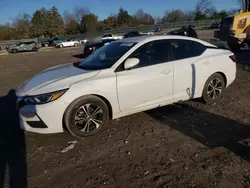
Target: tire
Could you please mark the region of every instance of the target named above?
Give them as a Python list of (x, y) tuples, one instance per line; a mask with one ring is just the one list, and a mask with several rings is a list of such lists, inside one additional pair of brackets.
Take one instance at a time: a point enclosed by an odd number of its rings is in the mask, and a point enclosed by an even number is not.
[(75, 42), (74, 47), (77, 47), (79, 45), (76, 43)]
[(63, 48), (63, 47), (62, 43), (60, 46), (59, 44), (59, 48)]
[(13, 49), (12, 52), (13, 53), (17, 53), (18, 52), (17, 49)]
[[(208, 104), (213, 104), (217, 102), (221, 97), (224, 91), (226, 86), (225, 81), (225, 80), (221, 74), (217, 73), (211, 75), (206, 82), (203, 89), (202, 96), (203, 100)], [(218, 81), (220, 82), (217, 82)]]
[[(87, 96), (84, 96), (77, 99), (72, 102), (68, 107), (65, 112), (64, 117), (64, 122), (67, 129), (72, 135), (78, 137), (82, 138), (87, 136), (91, 136), (99, 132), (108, 124), (109, 120), (109, 110), (107, 104), (102, 100), (98, 97), (91, 95)], [(98, 113), (94, 116), (90, 115), (90, 114), (95, 112), (96, 109)], [(89, 115), (86, 115), (86, 112), (88, 108)], [(102, 110), (98, 110), (97, 108), (98, 107)], [(98, 127), (95, 125), (99, 124), (99, 126)], [(78, 123), (74, 122), (76, 121), (80, 122)], [(84, 107), (85, 111), (83, 109)]]

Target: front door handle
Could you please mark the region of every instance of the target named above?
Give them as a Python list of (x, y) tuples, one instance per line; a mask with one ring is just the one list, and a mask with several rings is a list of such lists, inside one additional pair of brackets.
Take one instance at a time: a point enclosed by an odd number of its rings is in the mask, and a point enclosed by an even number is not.
[(167, 75), (172, 72), (172, 69), (169, 69), (161, 71), (161, 74)]

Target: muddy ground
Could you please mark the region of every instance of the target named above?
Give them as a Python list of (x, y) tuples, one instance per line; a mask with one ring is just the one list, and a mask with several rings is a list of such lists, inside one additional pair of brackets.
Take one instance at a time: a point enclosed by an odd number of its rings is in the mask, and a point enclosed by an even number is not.
[[(92, 187), (123, 188), (151, 188), (210, 187), (229, 188), (250, 187), (250, 82), (250, 72), (245, 71), (241, 65), (238, 66), (237, 79), (226, 91), (222, 99), (218, 104), (210, 106), (204, 104), (198, 100), (180, 103), (133, 115), (111, 122), (105, 130), (98, 135), (80, 140), (71, 136), (66, 132), (61, 134), (45, 135), (21, 132), (18, 128), (18, 122), (15, 113), (15, 105), (13, 93), (10, 89), (15, 89), (20, 83), (36, 73), (51, 66), (80, 60), (82, 48), (70, 48), (44, 52), (0, 56), (0, 83), (1, 87), (0, 94), (0, 123), (1, 127), (0, 136), (0, 188), (5, 178), (5, 187), (10, 186), (20, 188), (27, 186), (31, 188), (84, 188)], [(69, 141), (78, 141), (73, 149), (65, 153), (60, 152), (67, 146)], [(6, 174), (4, 179), (2, 174)]]

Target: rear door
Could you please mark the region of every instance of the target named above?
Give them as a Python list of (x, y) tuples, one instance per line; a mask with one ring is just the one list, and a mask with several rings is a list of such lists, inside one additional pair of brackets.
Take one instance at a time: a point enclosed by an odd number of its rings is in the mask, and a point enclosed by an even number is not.
[(173, 63), (174, 71), (174, 87), (173, 96), (175, 100), (186, 100), (194, 98), (195, 94), (200, 91), (201, 87), (203, 87), (204, 80), (206, 80), (209, 73), (209, 58), (207, 57), (204, 58), (202, 55), (205, 51), (206, 47), (199, 43), (194, 41), (188, 40), (183, 40), (177, 39), (175, 40), (171, 40), (171, 58)]

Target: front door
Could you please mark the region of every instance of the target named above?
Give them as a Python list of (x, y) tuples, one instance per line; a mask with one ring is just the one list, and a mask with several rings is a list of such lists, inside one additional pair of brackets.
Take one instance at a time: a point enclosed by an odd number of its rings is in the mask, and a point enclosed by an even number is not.
[(117, 79), (117, 87), (118, 97), (120, 108), (122, 112), (144, 107), (159, 103), (173, 99), (173, 66), (172, 62), (169, 62), (169, 44), (168, 40), (160, 40), (158, 41), (150, 42), (140, 47), (131, 54), (129, 58), (138, 58), (140, 61), (138, 65), (130, 70), (123, 70), (116, 73)]

